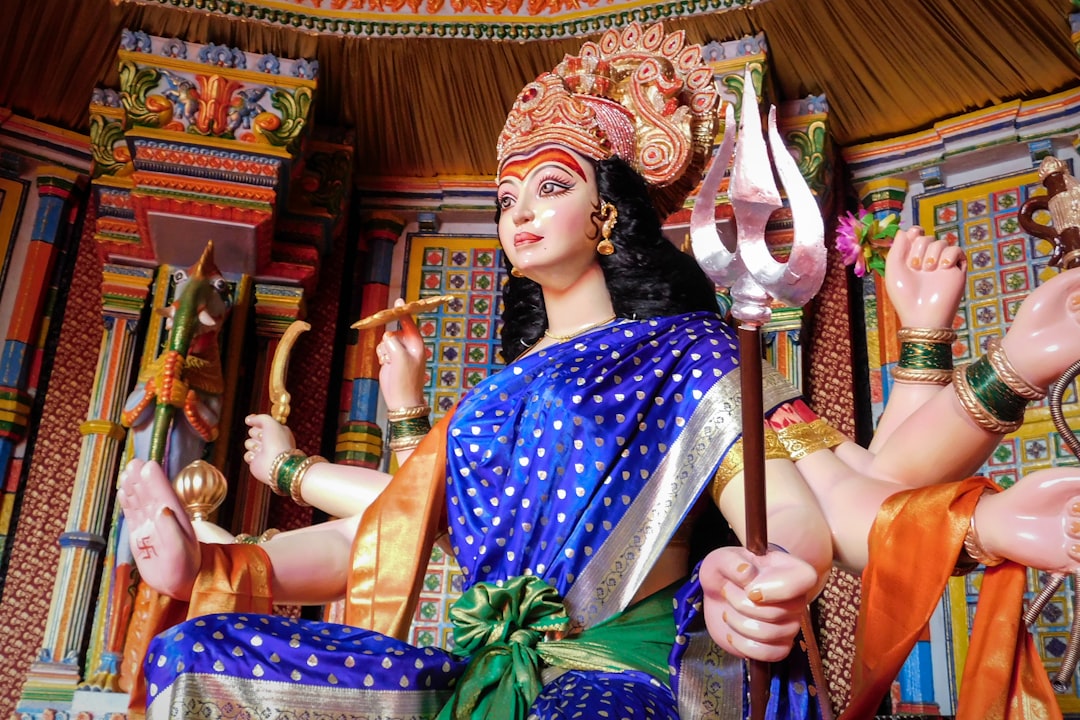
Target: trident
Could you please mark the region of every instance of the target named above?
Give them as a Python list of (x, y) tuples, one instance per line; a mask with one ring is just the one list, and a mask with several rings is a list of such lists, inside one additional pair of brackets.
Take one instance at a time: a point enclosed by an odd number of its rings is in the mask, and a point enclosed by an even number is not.
[[(698, 263), (715, 283), (730, 288), (733, 301), (732, 313), (738, 323), (746, 514), (746, 548), (758, 556), (767, 550), (761, 344), (760, 327), (770, 319), (772, 299), (793, 307), (802, 307), (820, 288), (826, 268), (823, 221), (814, 197), (777, 131), (775, 107), (770, 108), (768, 134), (773, 160), (772, 164), (763, 136), (758, 105), (749, 66), (744, 75), (740, 128), (736, 142), (732, 104), (726, 106), (724, 139), (705, 178), (691, 214), (691, 244)], [(789, 200), (794, 226), (794, 239), (788, 262), (780, 263), (772, 257), (765, 241), (765, 227), (772, 212), (783, 205), (773, 176), (773, 162)], [(735, 158), (728, 192), (736, 223), (736, 242), (733, 250), (721, 239), (715, 220), (715, 197), (733, 151)], [(750, 661), (751, 719), (764, 719), (769, 687), (769, 665), (763, 661)], [(808, 643), (814, 639), (804, 618), (803, 629)], [(815, 678), (822, 691), (826, 688)]]

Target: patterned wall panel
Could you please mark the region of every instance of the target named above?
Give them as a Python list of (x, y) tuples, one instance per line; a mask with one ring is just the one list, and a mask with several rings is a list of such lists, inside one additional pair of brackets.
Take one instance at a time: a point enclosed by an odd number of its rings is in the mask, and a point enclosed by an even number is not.
[[(416, 321), (427, 346), (428, 364), (426, 389), (435, 417), (440, 417), (466, 392), (503, 366), (500, 345), (501, 288), (505, 275), (497, 237), (413, 235), (407, 238), (403, 286), (406, 300), (445, 294), (454, 295), (455, 299), (442, 308), (417, 316)], [(430, 560), (409, 640), (419, 646), (453, 647), (452, 626), (448, 616), (449, 606), (461, 592), (462, 575), (453, 557), (436, 546)]]

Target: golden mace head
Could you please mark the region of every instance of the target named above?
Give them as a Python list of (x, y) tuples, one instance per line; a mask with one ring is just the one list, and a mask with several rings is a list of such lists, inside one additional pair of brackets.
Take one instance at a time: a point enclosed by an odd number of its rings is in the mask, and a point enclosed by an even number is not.
[(224, 501), (227, 491), (227, 482), (221, 471), (211, 464), (203, 460), (196, 460), (182, 469), (173, 480), (173, 486), (178, 496), (185, 507), (191, 520), (207, 520), (209, 515)]

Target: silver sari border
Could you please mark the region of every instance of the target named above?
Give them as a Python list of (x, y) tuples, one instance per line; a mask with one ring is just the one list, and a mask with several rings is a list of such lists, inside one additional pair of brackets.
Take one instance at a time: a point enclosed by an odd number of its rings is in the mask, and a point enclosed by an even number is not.
[(745, 702), (747, 693), (745, 663), (742, 659), (725, 652), (713, 642), (707, 631), (703, 629), (682, 637), (687, 640), (687, 648), (678, 669), (678, 706), (681, 717), (694, 718), (700, 717), (742, 720), (745, 716)]
[(296, 709), (303, 708), (306, 720), (423, 720), (436, 717), (453, 692), (449, 689), (374, 690), (341, 686), (319, 686), (288, 682), (242, 678), (223, 674), (187, 673), (177, 678), (171, 686), (157, 696), (147, 709), (147, 720), (174, 720), (178, 717), (202, 718), (206, 720), (248, 720), (255, 717), (270, 720), (300, 716)]
[[(567, 593), (564, 602), (576, 626), (588, 627), (607, 619), (628, 606), (685, 516), (712, 478), (715, 469), (742, 432), (740, 384), (741, 372), (734, 368), (716, 381), (702, 398), (677, 439), (659, 462), (644, 491), (638, 496)], [(763, 404), (768, 410), (801, 395), (777, 370), (768, 365), (763, 374)]]

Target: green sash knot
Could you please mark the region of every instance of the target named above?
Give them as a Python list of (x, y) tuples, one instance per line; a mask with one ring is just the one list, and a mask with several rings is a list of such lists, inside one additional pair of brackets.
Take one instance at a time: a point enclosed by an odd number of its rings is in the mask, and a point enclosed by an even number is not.
[(548, 632), (565, 632), (571, 624), (557, 590), (536, 576), (516, 576), (499, 585), (483, 582), (473, 585), (451, 608), (449, 614), (454, 624), (455, 654), (472, 658), (449, 701), (442, 709), (437, 720), (489, 720), (525, 717), (542, 688), (541, 664), (570, 669), (613, 671), (641, 670), (668, 684), (668, 658), (675, 636), (672, 599), (675, 585), (664, 590), (580, 634), (560, 640), (543, 640)]

